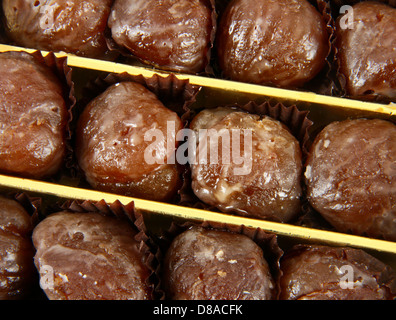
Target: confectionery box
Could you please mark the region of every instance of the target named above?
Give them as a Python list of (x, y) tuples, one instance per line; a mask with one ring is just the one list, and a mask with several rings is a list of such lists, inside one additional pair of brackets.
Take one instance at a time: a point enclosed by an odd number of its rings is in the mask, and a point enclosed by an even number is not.
[[(325, 127), (333, 122), (360, 118), (381, 119), (396, 123), (396, 105), (395, 100), (368, 95), (362, 98), (349, 97), (342, 93), (345, 88), (331, 82), (329, 74), (320, 76), (326, 84), (326, 88), (313, 87), (300, 89), (271, 85), (256, 84), (246, 81), (241, 81), (219, 76), (215, 69), (220, 67), (214, 62), (211, 69), (203, 73), (166, 70), (148, 65), (129, 56), (117, 57), (93, 58), (61, 51), (37, 50), (37, 48), (17, 45), (11, 41), (4, 40), (0, 45), (0, 52), (25, 52), (61, 62), (70, 90), (70, 95), (74, 109), (72, 117), (78, 119), (88, 99), (98, 94), (106, 82), (116, 83), (120, 80), (132, 79), (152, 87), (159, 92), (181, 90), (188, 101), (188, 105), (181, 103), (182, 121), (190, 121), (195, 110), (211, 109), (221, 106), (235, 106), (255, 111), (264, 109), (272, 117), (291, 117), (290, 123), (298, 122), (297, 135), (308, 156), (315, 136)], [(317, 213), (306, 202), (303, 208), (303, 217), (296, 222), (279, 222), (225, 212), (204, 204), (193, 197), (187, 184), (191, 183), (190, 179), (185, 180), (177, 201), (155, 201), (126, 195), (116, 192), (96, 190), (87, 183), (79, 172), (71, 149), (69, 171), (51, 179), (25, 178), (10, 174), (0, 174), (0, 189), (2, 194), (26, 194), (32, 199), (40, 199), (39, 215), (46, 215), (57, 205), (65, 203), (95, 203), (120, 204), (126, 206), (133, 204), (134, 209), (143, 219), (144, 229), (148, 237), (160, 237), (175, 224), (182, 225), (187, 222), (225, 227), (234, 230), (245, 228), (276, 235), (281, 250), (287, 250), (297, 244), (314, 244), (338, 247), (350, 247), (364, 250), (396, 270), (396, 242), (368, 236), (361, 236), (346, 232), (341, 232), (315, 219)], [(329, 2), (318, 1), (318, 5), (325, 13)], [(226, 1), (210, 2), (212, 6), (218, 5), (223, 11)], [(334, 1), (340, 9), (343, 1)], [(72, 123), (69, 130), (75, 130)], [(157, 263), (162, 264), (159, 257)]]

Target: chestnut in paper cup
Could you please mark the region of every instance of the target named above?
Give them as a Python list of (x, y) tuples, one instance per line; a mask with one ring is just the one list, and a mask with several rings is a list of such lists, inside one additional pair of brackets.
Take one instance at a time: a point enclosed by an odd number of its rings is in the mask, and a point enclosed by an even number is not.
[(103, 191), (156, 201), (173, 202), (177, 199), (179, 187), (182, 183), (181, 168), (174, 157), (178, 142), (176, 138), (177, 133), (185, 127), (181, 117), (187, 107), (194, 101), (200, 87), (190, 85), (188, 81), (180, 80), (174, 75), (163, 77), (156, 75), (151, 78), (145, 78), (141, 76), (133, 76), (125, 74), (111, 74), (103, 79), (99, 79), (94, 83), (90, 84), (87, 96), (88, 103), (81, 105), (84, 107), (79, 116), (75, 137), (76, 160), (86, 180), (92, 188)]
[(280, 262), (279, 295), (279, 300), (393, 300), (396, 296), (396, 273), (392, 268), (361, 249), (342, 247), (334, 247), (322, 245), (295, 245), (285, 253)]
[(124, 206), (119, 202), (108, 204), (103, 201), (96, 202), (86, 201), (69, 201), (62, 206), (62, 210), (47, 215), (35, 228), (33, 232), (33, 242), (36, 249), (35, 262), (36, 267), (40, 274), (40, 284), (47, 296), (51, 300), (153, 300), (153, 284), (152, 255), (141, 229), (142, 218), (135, 210), (133, 202)]
[(394, 73), (396, 62), (394, 35), (396, 31), (396, 24), (393, 18), (396, 13), (396, 3), (392, 1), (350, 1), (336, 0), (330, 2), (335, 22), (335, 38), (334, 42), (335, 58), (333, 67), (340, 90), (339, 95), (350, 98), (366, 101), (372, 101), (380, 103), (396, 102), (396, 78)]
[(279, 270), (279, 260), (283, 253), (277, 243), (276, 235), (269, 234), (259, 229), (209, 222), (187, 222), (179, 224), (175, 222), (170, 228), (157, 238), (157, 242), (164, 256), (160, 270), (160, 289), (168, 300), (236, 300), (240, 299), (255, 300), (268, 300), (276, 298), (276, 289), (274, 280)]
[(31, 198), (25, 193), (0, 194), (1, 211), (0, 218), (0, 234), (1, 238), (0, 253), (0, 300), (18, 300), (35, 298), (38, 291), (36, 285), (38, 281), (36, 270), (33, 263), (34, 249), (31, 239), (31, 233), (36, 222), (40, 203), (40, 198)]
[(72, 81), (72, 69), (67, 66), (66, 58), (57, 58), (52, 52), (44, 56), (39, 52), (30, 53), (15, 51), (9, 51), (0, 54), (3, 73), (1, 79), (0, 103), (4, 113), (2, 120), (3, 132), (0, 136), (0, 147), (1, 151), (0, 168), (2, 173), (28, 178), (57, 180), (68, 171), (71, 155), (70, 138), (71, 134), (69, 126), (72, 118), (72, 110), (76, 102), (74, 95), (74, 85)]
[[(309, 138), (308, 131), (312, 123), (307, 116), (307, 112), (300, 111), (296, 106), (288, 107), (281, 104), (272, 105), (268, 102), (259, 105), (253, 102), (243, 105), (235, 105), (187, 112), (186, 116), (189, 120), (191, 130), (199, 137), (197, 145), (197, 156), (187, 169), (185, 183), (182, 189), (182, 205), (193, 206), (200, 206), (208, 210), (216, 209), (223, 212), (267, 220), (290, 222), (298, 216), (301, 210), (302, 188), (301, 184), (303, 159), (305, 154), (305, 145)], [(231, 158), (230, 154), (244, 157), (243, 165), (250, 164), (251, 171), (246, 174), (237, 174), (233, 168), (239, 169), (242, 165)], [(217, 161), (210, 161), (211, 154), (206, 154), (219, 150)], [(200, 149), (202, 143), (210, 143), (210, 147)], [(229, 139), (223, 140), (226, 134), (230, 135)], [(223, 157), (227, 151), (230, 158)], [(251, 156), (246, 152), (250, 150)]]
[(141, 63), (145, 65), (153, 66), (159, 69), (190, 74), (205, 73), (211, 73), (210, 63), (213, 44), (216, 30), (217, 18), (214, 0), (201, 0), (163, 1), (159, 5), (158, 1), (146, 1), (138, 4), (134, 1), (120, 1), (116, 0), (113, 4), (108, 23), (109, 29), (107, 37), (108, 47), (112, 50), (121, 53), (126, 59), (127, 63)]

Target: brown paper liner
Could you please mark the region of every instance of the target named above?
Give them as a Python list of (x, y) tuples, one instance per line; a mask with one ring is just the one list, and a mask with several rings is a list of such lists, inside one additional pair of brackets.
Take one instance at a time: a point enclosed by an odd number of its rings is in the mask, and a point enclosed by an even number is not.
[(19, 204), (23, 206), (27, 213), (31, 216), (32, 226), (34, 227), (39, 222), (40, 218), (40, 214), (42, 202), (42, 198), (38, 197), (33, 197), (24, 192), (17, 192), (19, 193), (12, 194), (9, 196), (16, 200)]
[[(388, 104), (392, 102), (396, 102), (396, 99), (392, 99), (388, 97), (378, 94), (368, 94), (357, 96), (348, 95), (346, 88), (346, 80), (345, 76), (341, 73), (340, 68), (339, 62), (337, 59), (338, 50), (336, 46), (337, 38), (335, 32), (332, 41), (333, 54), (332, 52), (333, 59), (331, 67), (332, 71), (331, 70), (334, 89), (334, 95), (339, 97), (348, 98), (356, 100), (372, 102), (384, 104)], [(340, 8), (345, 5), (349, 5), (352, 6), (357, 3), (367, 1), (371, 1), (383, 3), (395, 8), (396, 8), (396, 0), (327, 0), (330, 1), (330, 11), (333, 19), (334, 31), (335, 31), (336, 27), (336, 22), (340, 15)]]
[[(252, 101), (244, 105), (235, 104), (226, 106), (262, 116), (268, 116), (283, 123), (297, 139), (299, 141), (302, 152), (302, 160), (304, 165), (311, 141), (309, 131), (313, 124), (313, 123), (308, 117), (308, 111), (300, 111), (295, 105), (287, 107), (281, 103), (273, 104), (269, 102), (265, 102), (261, 104)], [(190, 207), (198, 208), (211, 211), (220, 211), (216, 208), (208, 205), (199, 200), (194, 193), (191, 187), (191, 172), (190, 167), (186, 166), (184, 173), (184, 183), (180, 191), (180, 200), (179, 205)], [(188, 109), (183, 117), (188, 124), (200, 110), (194, 110)]]
[[(179, 80), (176, 75), (172, 74), (165, 77), (155, 74), (152, 78), (147, 78), (141, 75), (131, 75), (125, 72), (119, 74), (115, 73), (111, 73), (95, 79), (86, 85), (83, 91), (83, 98), (79, 103), (75, 118), (76, 122), (72, 125), (75, 129), (78, 116), (90, 101), (102, 93), (109, 87), (117, 83), (125, 81), (132, 81), (142, 85), (155, 94), (162, 103), (169, 109), (177, 113), (182, 120), (184, 127), (187, 123), (183, 116), (185, 113), (196, 100), (196, 96), (201, 90), (201, 86), (191, 85), (188, 80)], [(78, 186), (88, 188), (92, 187), (85, 181), (84, 174), (79, 167), (75, 154), (73, 158), (74, 169), (79, 172), (79, 178), (76, 182)], [(176, 204), (179, 200), (179, 195), (176, 195), (176, 198), (169, 201)], [(184, 166), (180, 166), (180, 175), (183, 179)], [(75, 137), (73, 137), (73, 147), (75, 142)]]
[[(129, 50), (119, 45), (112, 39), (111, 30), (108, 28), (105, 33), (107, 45), (110, 51), (119, 54), (119, 61), (128, 64), (136, 65), (144, 67), (150, 67), (160, 70), (175, 72), (174, 70), (168, 69), (162, 66), (156, 65), (155, 63), (136, 56)], [(217, 14), (215, 6), (215, 0), (203, 0), (206, 1), (208, 6), (211, 10), (211, 16), (212, 26), (210, 34), (209, 42), (207, 47), (206, 60), (206, 64), (202, 71), (197, 74), (204, 75), (213, 75), (213, 70), (211, 64), (212, 56), (212, 52), (214, 44), (216, 34), (217, 26)]]
[(320, 94), (329, 95), (333, 95), (337, 93), (337, 86), (335, 85), (333, 68), (332, 67), (334, 59), (334, 53), (335, 51), (334, 46), (335, 30), (334, 26), (335, 26), (333, 17), (331, 13), (331, 6), (330, 4), (331, 0), (310, 0), (310, 2), (321, 14), (326, 24), (326, 27), (329, 38), (329, 49), (325, 65), (319, 74), (313, 79), (306, 84), (303, 88), (316, 93)]
[[(158, 235), (152, 236), (156, 245), (158, 248), (160, 262), (162, 262), (165, 255), (171, 243), (178, 235), (194, 226), (209, 229), (245, 235), (254, 241), (263, 250), (264, 256), (270, 268), (274, 281), (275, 282), (279, 275), (280, 267), (280, 260), (283, 255), (283, 251), (280, 247), (278, 243), (277, 235), (266, 232), (259, 228), (253, 228), (242, 225), (233, 225), (224, 223), (220, 223), (208, 221), (201, 222), (197, 221), (187, 221), (185, 222), (173, 222), (169, 228), (165, 230), (161, 230)], [(157, 295), (163, 299), (167, 299), (166, 293), (161, 286), (161, 278), (162, 268), (160, 264), (158, 271), (158, 276), (159, 282), (156, 289)], [(275, 292), (274, 297), (278, 294)]]
[(146, 279), (146, 283), (151, 290), (151, 299), (157, 299), (155, 288), (158, 282), (157, 277), (157, 270), (159, 263), (157, 259), (157, 252), (155, 252), (156, 248), (153, 246), (151, 238), (147, 234), (147, 230), (144, 223), (143, 217), (140, 211), (136, 209), (133, 202), (126, 204), (116, 201), (113, 203), (106, 203), (104, 200), (95, 202), (93, 201), (68, 200), (64, 202), (60, 202), (52, 208), (52, 211), (45, 214), (47, 216), (57, 212), (64, 211), (75, 213), (97, 213), (102, 215), (116, 218), (122, 220), (131, 225), (136, 232), (135, 239), (140, 243), (139, 247), (142, 257), (142, 262), (147, 266), (150, 271), (150, 276)]
[(56, 57), (54, 53), (50, 52), (44, 57), (40, 51), (36, 51), (32, 53), (21, 52), (21, 54), (32, 56), (39, 63), (47, 67), (57, 78), (60, 82), (63, 88), (63, 96), (68, 114), (66, 121), (64, 137), (65, 135), (65, 141), (66, 151), (63, 166), (59, 172), (52, 176), (45, 179), (55, 182), (61, 179), (62, 176), (66, 175), (70, 175), (72, 156), (73, 150), (71, 144), (71, 137), (72, 135), (70, 126), (73, 119), (73, 110), (76, 104), (76, 98), (74, 94), (74, 83), (72, 79), (72, 68), (67, 65), (67, 58), (63, 57)]

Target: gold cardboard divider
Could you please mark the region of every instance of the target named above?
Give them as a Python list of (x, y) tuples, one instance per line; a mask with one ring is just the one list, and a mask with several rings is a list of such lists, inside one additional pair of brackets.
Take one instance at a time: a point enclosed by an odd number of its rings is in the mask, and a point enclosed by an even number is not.
[[(227, 80), (191, 75), (174, 73), (179, 79), (183, 80), (188, 79), (191, 84), (206, 87), (234, 92), (258, 95), (284, 100), (314, 104), (326, 105), (330, 107), (337, 107), (355, 109), (386, 114), (392, 116), (396, 116), (396, 104), (392, 103), (388, 104), (389, 105), (336, 97), (321, 95), (316, 93), (291, 90), (270, 87)], [(154, 69), (140, 67), (96, 59), (81, 57), (65, 53), (55, 53), (56, 56), (67, 57), (67, 62), (70, 67), (75, 67), (112, 73), (119, 73), (126, 72), (136, 76), (140, 74), (146, 77), (151, 77), (155, 74), (166, 76), (170, 73)], [(9, 51), (20, 51), (33, 52), (38, 50), (0, 44), (0, 52)], [(46, 51), (41, 51), (44, 56)]]
[(108, 203), (112, 203), (118, 201), (125, 205), (134, 201), (135, 209), (177, 218), (200, 221), (210, 221), (230, 224), (235, 225), (243, 225), (247, 227), (260, 228), (265, 231), (295, 239), (324, 242), (331, 245), (348, 246), (396, 254), (396, 242), (387, 241), (315, 229), (267, 221), (236, 216), (192, 208), (151, 201), (91, 190), (65, 186), (57, 184), (22, 178), (0, 175), (0, 182), (1, 186), (37, 194), (49, 195), (72, 200), (84, 200), (99, 201), (103, 200)]

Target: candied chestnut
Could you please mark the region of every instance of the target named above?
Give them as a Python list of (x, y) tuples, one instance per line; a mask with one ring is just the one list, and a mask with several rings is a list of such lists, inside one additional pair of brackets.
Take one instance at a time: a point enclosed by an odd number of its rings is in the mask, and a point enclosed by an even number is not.
[(263, 251), (255, 242), (245, 235), (193, 227), (176, 237), (166, 253), (162, 280), (168, 297), (174, 300), (269, 300), (274, 298), (274, 282), (268, 264), (263, 255)]
[(60, 169), (63, 163), (66, 150), (66, 128), (68, 117), (66, 103), (63, 97), (63, 88), (59, 80), (49, 68), (27, 53), (19, 52), (0, 53), (0, 169), (2, 173), (12, 174), (29, 178), (43, 178), (54, 174)]
[(280, 291), (280, 300), (393, 300), (396, 296), (396, 273), (392, 268), (362, 250), (345, 247), (334, 247), (314, 245), (297, 245), (287, 252), (281, 261), (281, 276), (279, 281)]
[(393, 98), (396, 98), (396, 21), (396, 9), (382, 3), (370, 1), (366, 1), (354, 5), (350, 11), (338, 18), (336, 28), (336, 35), (337, 37), (336, 46), (338, 50), (337, 57), (341, 74), (345, 77), (346, 94), (353, 96), (361, 96), (367, 94), (381, 95)]
[(216, 207), (223, 212), (269, 220), (284, 222), (291, 221), (300, 211), (302, 160), (302, 153), (298, 141), (282, 123), (267, 116), (262, 117), (235, 109), (219, 107), (221, 108), (203, 110), (194, 118), (190, 126), (198, 135), (197, 157), (191, 165), (192, 175), (192, 188), (197, 197), (207, 204)]
[(96, 57), (102, 57), (107, 50), (107, 46), (104, 33), (106, 28), (112, 0), (92, 0), (88, 1), (76, 0), (41, 0), (37, 1), (27, 0), (3, 0), (2, 2), (6, 25), (6, 31), (9, 38), (18, 45), (42, 50), (55, 51), (62, 51), (83, 56)]
[(64, 211), (50, 215), (37, 225), (33, 232), (33, 242), (37, 251), (34, 258), (35, 265), (41, 276), (42, 288), (50, 300), (142, 300), (151, 299), (151, 288), (146, 282), (151, 272), (144, 262), (143, 256), (139, 249), (140, 243), (135, 239), (136, 231), (125, 221), (98, 213), (73, 213)]
[(139, 1), (133, 0), (115, 0), (109, 19), (108, 25), (111, 29), (112, 38), (120, 47), (125, 48), (138, 58), (146, 63), (160, 68), (179, 72), (196, 73), (203, 71), (208, 63), (208, 52), (211, 46), (211, 35), (213, 27), (211, 1), (203, 0), (166, 0), (162, 1), (150, 0)]
[(33, 228), (31, 218), (27, 212), (17, 201), (0, 196), (0, 290), (0, 300), (10, 300), (26, 298), (30, 292), (33, 282), (36, 278), (34, 264), (33, 265), (34, 248), (31, 239), (31, 233)]
[(307, 197), (312, 206), (339, 231), (380, 238), (396, 241), (396, 126), (392, 123), (384, 120), (374, 119), (357, 119), (331, 123), (325, 127), (316, 138), (313, 144), (306, 163), (305, 178), (307, 189)]
[(272, 84), (284, 87), (296, 87), (301, 86), (316, 76), (323, 67), (329, 50), (329, 39), (326, 29), (326, 25), (320, 13), (306, 0), (233, 0), (228, 5), (220, 20), (217, 37), (218, 41), (218, 61), (225, 77), (240, 81), (261, 84)]
[(148, 199), (165, 201), (171, 199), (177, 191), (180, 185), (180, 177), (177, 164), (172, 159), (176, 146), (176, 134), (182, 127), (182, 122), (176, 113), (166, 108), (154, 94), (143, 86), (134, 82), (125, 81), (111, 86), (88, 104), (79, 119), (76, 136), (77, 141), (76, 148), (77, 158), (80, 166), (92, 187), (99, 190)]

